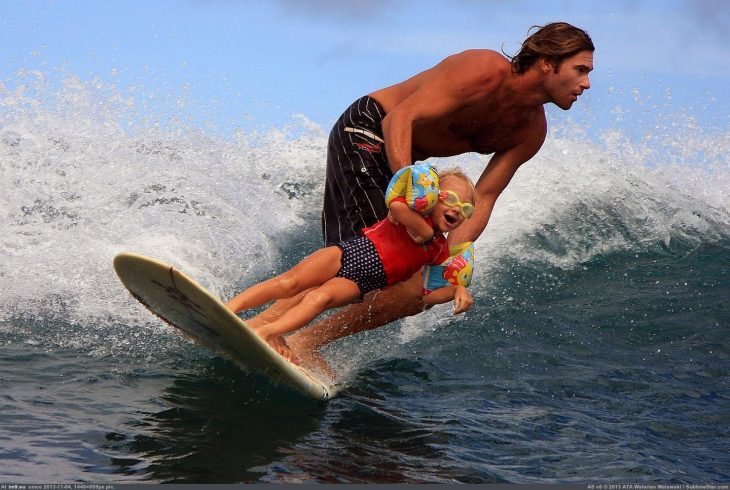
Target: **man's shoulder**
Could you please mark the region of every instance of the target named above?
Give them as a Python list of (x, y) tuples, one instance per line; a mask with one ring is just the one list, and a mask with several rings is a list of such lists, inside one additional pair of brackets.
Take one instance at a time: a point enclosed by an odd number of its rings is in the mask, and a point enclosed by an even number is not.
[(507, 79), (510, 72), (510, 62), (501, 54), (495, 51), (487, 49), (470, 49), (451, 56), (442, 63), (441, 67), (455, 85), (476, 86), (478, 93), (490, 92)]
[(508, 62), (507, 58), (500, 53), (492, 49), (472, 48), (473, 49), (468, 49), (455, 54), (453, 56), (469, 58), (479, 58), (491, 60), (500, 60)]
[(508, 59), (503, 55), (496, 51), (488, 49), (469, 49), (453, 55), (445, 60), (457, 65), (468, 65), (477, 70), (492, 73), (509, 69), (510, 63)]

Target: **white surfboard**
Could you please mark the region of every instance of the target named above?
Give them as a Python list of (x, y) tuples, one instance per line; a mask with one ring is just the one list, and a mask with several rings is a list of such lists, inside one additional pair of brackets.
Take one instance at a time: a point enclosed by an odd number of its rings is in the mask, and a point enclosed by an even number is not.
[(170, 265), (152, 258), (133, 253), (121, 253), (114, 258), (114, 267), (119, 278), (132, 295), (156, 315), (181, 331), (195, 342), (231, 360), (245, 369), (257, 370), (276, 383), (283, 384), (314, 399), (325, 400), (335, 396), (336, 387), (306, 369), (290, 362), (280, 355), (217, 298), (195, 281)]

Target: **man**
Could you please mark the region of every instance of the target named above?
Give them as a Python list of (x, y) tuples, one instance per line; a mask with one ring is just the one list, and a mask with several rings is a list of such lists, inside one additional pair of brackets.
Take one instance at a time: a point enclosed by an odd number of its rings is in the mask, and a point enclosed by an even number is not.
[[(387, 211), (383, 196), (390, 178), (399, 169), (430, 157), (446, 157), (471, 152), (494, 155), (476, 183), (476, 208), (472, 218), (448, 236), (450, 244), (475, 241), (486, 227), (497, 199), (521, 165), (534, 156), (544, 143), (547, 127), (543, 104), (552, 103), (567, 111), (590, 84), (588, 75), (593, 68), (593, 44), (587, 32), (560, 21), (543, 26), (525, 40), (519, 53), (510, 60), (493, 50), (471, 50), (450, 56), (435, 66), (401, 83), (376, 91), (354, 103), (335, 124), (329, 139), (323, 229), (327, 246), (356, 236), (360, 229), (386, 217)], [(351, 306), (330, 318), (296, 333), (279, 343), (279, 351), (289, 359), (322, 366), (317, 350), (331, 341), (423, 311), (420, 272), (408, 281), (366, 297), (363, 303)], [(256, 326), (273, 320), (289, 305), (277, 304), (250, 321)]]

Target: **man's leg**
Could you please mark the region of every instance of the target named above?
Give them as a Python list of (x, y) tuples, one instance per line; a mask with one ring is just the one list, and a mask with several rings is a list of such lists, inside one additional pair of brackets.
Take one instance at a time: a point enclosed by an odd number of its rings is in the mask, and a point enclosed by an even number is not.
[(321, 366), (323, 361), (317, 350), (335, 340), (367, 330), (377, 328), (402, 318), (420, 313), (424, 307), (422, 299), (421, 273), (419, 272), (408, 280), (383, 290), (372, 292), (366, 295), (362, 303), (350, 305), (339, 312), (311, 326), (302, 329), (287, 337), (287, 343), (294, 353), (306, 364)]
[[(363, 97), (350, 106), (337, 121), (330, 134), (328, 142), (324, 205), (322, 221), (325, 244), (330, 245), (359, 236), (359, 229), (373, 224), (387, 215), (388, 209), (385, 203), (385, 191), (392, 176), (388, 163), (382, 140), (378, 135), (382, 131), (380, 126), (385, 113), (374, 98)], [(310, 335), (299, 336), (299, 332), (287, 338), (301, 339), (303, 347), (294, 352), (302, 355), (305, 363), (326, 367), (326, 363), (317, 353), (317, 348), (343, 336), (384, 325), (394, 320), (420, 312), (422, 308), (420, 277), (416, 288), (403, 290), (403, 284), (366, 296), (364, 303), (353, 305), (330, 318), (303, 330), (308, 331), (322, 325)], [(247, 321), (252, 326), (257, 328), (276, 320), (289, 309), (299, 303), (303, 295), (289, 299), (278, 301), (265, 311)], [(317, 345), (310, 349), (304, 347), (309, 344)], [(343, 328), (343, 321), (352, 326)], [(319, 340), (320, 331), (326, 335)]]
[[(351, 105), (335, 123), (328, 140), (326, 177), (322, 224), (325, 245), (335, 245), (341, 241), (358, 237), (360, 229), (373, 224), (388, 214), (384, 193), (392, 176), (389, 168), (382, 141), (379, 137), (372, 138), (381, 132), (380, 124), (385, 114), (377, 102), (369, 97), (363, 97)], [(289, 299), (278, 301), (257, 316), (245, 321), (253, 327), (258, 327), (276, 320), (289, 309), (300, 302), (303, 294)], [(346, 128), (364, 130), (369, 134), (351, 132)]]

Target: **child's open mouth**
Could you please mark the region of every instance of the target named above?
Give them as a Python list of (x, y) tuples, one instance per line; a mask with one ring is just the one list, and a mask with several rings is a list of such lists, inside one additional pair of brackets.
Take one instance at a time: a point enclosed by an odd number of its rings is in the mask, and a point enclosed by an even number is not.
[(444, 218), (448, 225), (454, 225), (458, 220), (459, 219), (455, 216), (450, 214), (444, 214)]

